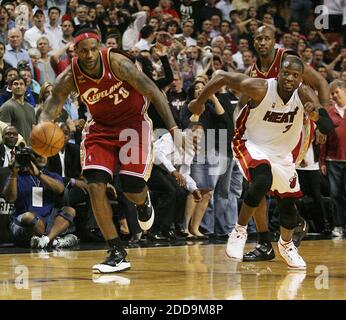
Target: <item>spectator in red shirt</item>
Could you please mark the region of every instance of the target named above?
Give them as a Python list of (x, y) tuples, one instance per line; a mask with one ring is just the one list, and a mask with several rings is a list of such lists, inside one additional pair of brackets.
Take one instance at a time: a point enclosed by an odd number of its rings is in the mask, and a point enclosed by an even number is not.
[(322, 173), (328, 177), (331, 198), (334, 204), (333, 217), (334, 228), (331, 235), (342, 238), (346, 221), (346, 202), (344, 198), (346, 191), (346, 138), (346, 83), (339, 79), (333, 81), (330, 86), (331, 97), (335, 103), (333, 107), (327, 111), (334, 125), (335, 130), (330, 134), (328, 135), (326, 143), (321, 146), (320, 162)]

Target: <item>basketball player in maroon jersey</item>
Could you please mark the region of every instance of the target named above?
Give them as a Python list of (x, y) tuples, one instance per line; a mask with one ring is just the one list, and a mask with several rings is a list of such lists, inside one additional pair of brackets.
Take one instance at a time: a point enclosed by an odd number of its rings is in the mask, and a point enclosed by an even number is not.
[[(262, 26), (256, 32), (254, 38), (254, 47), (257, 53), (257, 62), (252, 65), (246, 73), (251, 77), (268, 79), (271, 78), (277, 78), (280, 70), (281, 63), (284, 57), (288, 55), (298, 55), (293, 51), (282, 48), (274, 49), (275, 41), (275, 31), (268, 26)], [(263, 198), (253, 216), (259, 236), (259, 243), (257, 247), (244, 255), (244, 261), (258, 261), (271, 260), (275, 258), (275, 254), (270, 241), (267, 221), (266, 208), (266, 199)], [(317, 91), (320, 102), (322, 106), (326, 106), (329, 101), (329, 87), (327, 81), (316, 71), (311, 67), (304, 63), (303, 81)], [(299, 246), (301, 240), (305, 235), (307, 231), (307, 222), (298, 215), (300, 220), (295, 231), (294, 239), (297, 247)], [(249, 98), (242, 96), (239, 102), (239, 106), (243, 107)], [(324, 108), (318, 111), (326, 116)], [(310, 120), (311, 129), (313, 125)]]
[(140, 67), (131, 57), (122, 52), (115, 49), (99, 47), (99, 36), (93, 29), (84, 29), (77, 33), (75, 39), (75, 45), (77, 56), (73, 59), (71, 64), (58, 78), (53, 88), (52, 94), (45, 104), (39, 121), (47, 121), (55, 118), (59, 114), (68, 95), (73, 91), (77, 91), (83, 101), (88, 107), (92, 118), (85, 127), (81, 145), (83, 174), (87, 179), (92, 208), (97, 222), (110, 248), (108, 256), (104, 262), (93, 266), (93, 271), (99, 273), (107, 273), (124, 271), (130, 268), (130, 263), (126, 258), (127, 253), (122, 246), (112, 219), (112, 211), (106, 195), (106, 184), (111, 181), (119, 161), (120, 165), (119, 172), (122, 186), (125, 195), (137, 207), (138, 221), (143, 230), (148, 230), (153, 223), (154, 213), (150, 200), (146, 181), (150, 175), (153, 159), (151, 122), (145, 113), (150, 99), (175, 140), (179, 144), (181, 136), (167, 102), (163, 94), (159, 91), (154, 83), (141, 72)]

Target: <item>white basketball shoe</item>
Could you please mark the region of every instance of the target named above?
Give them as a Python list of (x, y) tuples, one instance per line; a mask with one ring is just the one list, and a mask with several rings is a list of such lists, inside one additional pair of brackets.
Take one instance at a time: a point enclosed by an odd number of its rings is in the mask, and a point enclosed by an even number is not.
[(244, 249), (247, 238), (247, 231), (246, 227), (240, 226), (237, 224), (230, 234), (228, 240), (226, 250), (226, 254), (231, 260), (238, 261), (243, 261)]
[(289, 269), (298, 269), (302, 270), (306, 269), (306, 264), (302, 257), (299, 255), (298, 250), (292, 241), (285, 243), (284, 242), (280, 236), (280, 238), (278, 242), (278, 247), (279, 253), (283, 259), (284, 259), (287, 264)]

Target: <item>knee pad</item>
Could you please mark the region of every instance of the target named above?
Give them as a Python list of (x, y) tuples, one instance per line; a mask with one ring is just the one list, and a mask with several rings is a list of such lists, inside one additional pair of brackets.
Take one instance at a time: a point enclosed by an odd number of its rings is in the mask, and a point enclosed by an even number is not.
[(74, 216), (69, 213), (68, 213), (66, 209), (63, 208), (57, 212), (57, 216), (61, 216), (62, 217), (69, 222), (71, 223), (69, 224), (73, 224)]
[(146, 185), (145, 180), (142, 178), (137, 177), (123, 174), (120, 174), (120, 178), (122, 190), (125, 193), (141, 193), (145, 187)]
[(262, 164), (257, 167), (250, 170), (250, 175), (252, 180), (247, 191), (245, 192), (244, 199), (245, 204), (251, 207), (257, 207), (262, 199), (271, 188), (273, 178), (270, 166), (266, 164)]
[(298, 214), (295, 204), (295, 200), (291, 198), (285, 198), (287, 199), (282, 199), (278, 200), (278, 207), (280, 215), (280, 226), (281, 226), (289, 230), (293, 229), (297, 226)]

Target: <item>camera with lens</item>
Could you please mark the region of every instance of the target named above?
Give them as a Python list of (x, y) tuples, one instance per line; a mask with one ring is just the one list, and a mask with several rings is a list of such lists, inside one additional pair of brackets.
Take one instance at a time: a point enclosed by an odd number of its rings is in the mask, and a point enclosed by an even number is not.
[(32, 148), (24, 145), (20, 145), (16, 147), (15, 162), (15, 167), (22, 169), (26, 169), (29, 168), (29, 167), (34, 155)]

